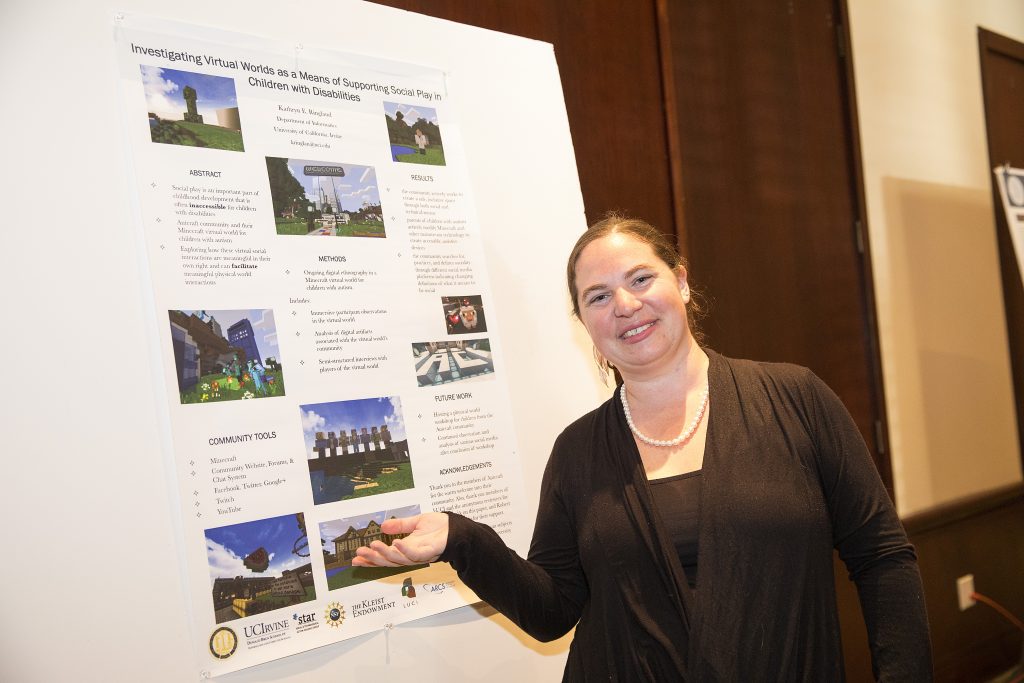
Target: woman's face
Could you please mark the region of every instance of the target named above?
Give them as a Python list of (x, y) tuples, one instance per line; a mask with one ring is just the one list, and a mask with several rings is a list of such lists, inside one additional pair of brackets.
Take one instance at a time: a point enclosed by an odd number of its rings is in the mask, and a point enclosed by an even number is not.
[(576, 268), (576, 282), (579, 293), (580, 317), (599, 352), (627, 378), (655, 375), (684, 360), (691, 343), (686, 313), (689, 292), (685, 270), (673, 271), (657, 256), (649, 245), (625, 233), (612, 233), (589, 244), (580, 254)]

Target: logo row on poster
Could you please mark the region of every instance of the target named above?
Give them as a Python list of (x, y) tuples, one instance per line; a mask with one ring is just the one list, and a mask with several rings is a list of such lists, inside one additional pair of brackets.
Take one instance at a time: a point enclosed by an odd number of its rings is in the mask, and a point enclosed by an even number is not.
[(346, 620), (351, 621), (369, 615), (416, 607), (421, 596), (439, 595), (455, 588), (455, 581), (431, 582), (421, 583), (417, 589), (411, 577), (407, 577), (401, 586), (400, 595), (369, 598), (348, 606), (336, 601), (329, 602), (322, 611), (294, 611), (290, 617), (267, 621), (261, 620), (245, 625), (238, 630), (228, 626), (220, 625), (211, 633), (208, 643), (210, 654), (217, 659), (228, 659), (239, 652), (239, 648), (251, 650), (273, 643), (282, 642), (300, 634), (316, 630), (323, 625), (332, 629), (344, 630)]

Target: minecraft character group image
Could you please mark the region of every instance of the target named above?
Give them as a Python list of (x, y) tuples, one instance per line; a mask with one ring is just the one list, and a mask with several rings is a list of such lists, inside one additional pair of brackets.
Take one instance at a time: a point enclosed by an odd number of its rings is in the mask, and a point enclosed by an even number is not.
[(170, 310), (169, 316), (179, 395), (182, 404), (204, 403), (285, 396), (283, 369), (279, 361), (273, 310), (267, 309), (214, 311), (200, 310)]

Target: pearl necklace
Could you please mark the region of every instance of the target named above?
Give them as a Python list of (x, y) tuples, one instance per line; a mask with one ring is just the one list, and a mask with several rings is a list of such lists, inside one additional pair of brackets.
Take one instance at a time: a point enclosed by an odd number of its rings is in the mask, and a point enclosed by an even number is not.
[(674, 439), (668, 440), (660, 440), (651, 438), (640, 432), (633, 421), (629, 404), (626, 396), (625, 385), (623, 384), (620, 391), (620, 396), (626, 420), (631, 432), (641, 441), (649, 445), (659, 447), (673, 447), (686, 442), (693, 436), (701, 422), (706, 410), (709, 399), (709, 386), (704, 387), (700, 404), (697, 411), (688, 427)]

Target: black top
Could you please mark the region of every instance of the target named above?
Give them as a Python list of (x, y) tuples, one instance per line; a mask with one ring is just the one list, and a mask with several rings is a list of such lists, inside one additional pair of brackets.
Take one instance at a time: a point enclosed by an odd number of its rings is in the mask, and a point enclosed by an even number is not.
[(654, 508), (650, 487), (617, 395), (567, 428), (556, 440), (543, 480), (536, 526), (527, 561), (518, 558), (492, 529), (452, 513), (447, 549), (440, 558), (451, 563), (467, 586), (539, 640), (551, 640), (576, 627), (563, 679), (567, 681), (843, 681), (844, 673), (832, 562), (834, 546), (856, 583), (877, 678), (884, 681), (931, 681), (931, 657), (925, 606), (915, 556), (857, 428), (836, 395), (808, 369), (790, 365), (731, 360), (709, 351), (710, 410), (701, 487), (699, 590), (691, 591), (667, 532)]
[(698, 548), (698, 522), (699, 518), (701, 471), (697, 471), (661, 478), (649, 480), (655, 507), (660, 515), (666, 531), (676, 551), (690, 587), (694, 588), (696, 584)]

